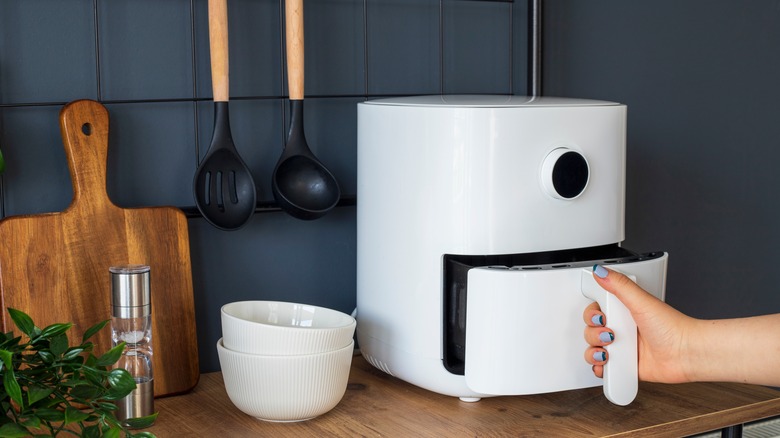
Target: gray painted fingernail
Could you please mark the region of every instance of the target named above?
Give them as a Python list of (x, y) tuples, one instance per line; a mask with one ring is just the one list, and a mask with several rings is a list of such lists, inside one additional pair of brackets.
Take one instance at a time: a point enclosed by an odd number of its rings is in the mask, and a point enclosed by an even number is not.
[(608, 274), (608, 271), (603, 266), (599, 265), (594, 265), (593, 270), (594, 274), (600, 278), (606, 278)]

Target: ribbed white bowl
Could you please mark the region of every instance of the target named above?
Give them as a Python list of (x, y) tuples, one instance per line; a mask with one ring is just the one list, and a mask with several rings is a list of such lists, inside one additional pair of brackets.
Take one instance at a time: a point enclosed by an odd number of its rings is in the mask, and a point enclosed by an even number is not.
[(343, 348), (352, 342), (356, 323), (355, 319), (349, 315), (332, 309), (304, 304), (270, 301), (245, 301), (226, 304), (221, 309), (223, 341), (226, 348), (239, 352), (262, 355), (300, 355), (320, 353)]
[(233, 404), (244, 413), (262, 420), (280, 422), (304, 421), (325, 413), (334, 408), (342, 398), (346, 390), (353, 353), (354, 340), (345, 347), (333, 351), (310, 355), (284, 356), (268, 356), (254, 355), (237, 352), (225, 348), (221, 339), (216, 343), (225, 386), (228, 395)]

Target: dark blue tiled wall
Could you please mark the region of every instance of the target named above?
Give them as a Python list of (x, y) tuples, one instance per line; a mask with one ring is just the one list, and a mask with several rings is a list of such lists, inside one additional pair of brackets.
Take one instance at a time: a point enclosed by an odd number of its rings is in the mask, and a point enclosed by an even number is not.
[[(670, 250), (668, 301), (685, 312), (701, 317), (727, 317), (780, 311), (774, 278), (778, 246), (780, 131), (776, 106), (780, 98), (780, 12), (775, 1), (737, 3), (726, 0), (596, 1), (561, 0), (545, 2), (543, 93), (621, 101), (629, 107), (627, 172), (626, 245), (633, 250)], [(200, 157), (205, 155), (212, 135), (213, 109), (209, 67), (206, 0), (0, 0), (0, 147), (9, 167), (0, 180), (0, 207), (4, 216), (64, 210), (73, 196), (57, 121), (62, 104), (78, 98), (102, 99), (112, 113), (107, 192), (119, 206), (192, 205), (191, 182)], [(313, 150), (337, 176), (346, 196), (356, 196), (356, 103), (375, 96), (442, 93), (526, 93), (526, 2), (443, 0), (306, 0), (306, 135)], [(219, 334), (219, 306), (238, 299), (273, 299), (310, 302), (350, 312), (355, 306), (355, 207), (340, 207), (318, 221), (304, 223), (279, 212), (256, 214), (244, 229), (234, 232), (218, 231), (199, 218), (189, 220), (202, 369), (218, 368), (214, 346)], [(270, 175), (282, 149), (288, 119), (280, 0), (230, 0), (231, 126), (238, 149), (253, 172), (261, 201), (271, 201)]]
[(623, 102), (628, 105), (628, 152), (627, 156), (626, 247), (639, 250), (665, 250), (670, 252), (667, 301), (686, 313), (703, 318), (720, 318), (780, 312), (780, 299), (776, 277), (780, 239), (780, 173), (777, 167), (780, 157), (780, 8), (775, 1), (735, 2), (724, 0), (594, 1), (563, 0), (545, 2), (545, 94), (598, 98)]
[(66, 101), (81, 98), (96, 98), (96, 77), (95, 38), (92, 0), (73, 0), (65, 2), (57, 0), (44, 0), (33, 2), (5, 0), (0, 5), (0, 103), (12, 103)]
[[(8, 165), (0, 191), (4, 216), (65, 210), (73, 195), (58, 126), (58, 113), (64, 103), (81, 98), (100, 99), (109, 109), (111, 122), (107, 191), (113, 202), (123, 207), (166, 205), (193, 207), (192, 180), (200, 158), (206, 154), (212, 134), (213, 111), (208, 44), (206, 0), (0, 0), (0, 147)], [(305, 12), (306, 52), (306, 137), (313, 151), (338, 178), (345, 196), (356, 197), (356, 104), (372, 96), (451, 93), (525, 93), (526, 5), (503, 2), (443, 0), (307, 0)], [(351, 312), (355, 305), (355, 207), (339, 207), (318, 221), (302, 222), (281, 212), (257, 213), (241, 231), (221, 232), (200, 218), (189, 219), (192, 263), (202, 370), (218, 369), (214, 345), (220, 334), (219, 307), (232, 300), (263, 299), (307, 302)], [(283, 148), (288, 118), (282, 28), (282, 0), (229, 0), (231, 128), (237, 148), (252, 171), (261, 201), (271, 201), (270, 182), (272, 170)]]

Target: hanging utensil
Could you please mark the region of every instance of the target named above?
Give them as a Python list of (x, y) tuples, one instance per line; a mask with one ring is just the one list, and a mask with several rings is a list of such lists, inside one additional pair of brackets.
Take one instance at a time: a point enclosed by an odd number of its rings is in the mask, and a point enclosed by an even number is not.
[(319, 218), (335, 207), (340, 198), (340, 189), (335, 177), (312, 153), (306, 141), (303, 122), (304, 72), (304, 51), (303, 0), (285, 0), (287, 67), (291, 119), (285, 148), (274, 170), (272, 178), (272, 190), (278, 205), (289, 214), (299, 219), (310, 220)]
[(228, 107), (229, 95), (229, 71), (227, 9), (227, 0), (208, 0), (210, 49), (212, 81), (215, 107), (215, 117), (213, 137), (207, 154), (196, 171), (193, 188), (196, 206), (206, 220), (216, 227), (225, 230), (233, 230), (241, 228), (251, 218), (256, 206), (256, 188), (250, 171), (239, 155), (233, 142), (230, 128)]

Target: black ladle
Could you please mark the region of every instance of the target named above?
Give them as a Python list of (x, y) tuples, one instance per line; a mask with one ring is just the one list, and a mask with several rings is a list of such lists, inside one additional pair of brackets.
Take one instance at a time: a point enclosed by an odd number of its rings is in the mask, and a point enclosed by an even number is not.
[(212, 81), (215, 106), (214, 130), (211, 143), (207, 154), (196, 171), (193, 188), (196, 206), (206, 220), (217, 228), (225, 230), (236, 230), (245, 225), (254, 212), (256, 205), (256, 187), (249, 169), (239, 155), (233, 142), (230, 128), (228, 107), (229, 95), (229, 74), (227, 16), (227, 0), (208, 0), (209, 28)]
[(291, 119), (285, 148), (274, 170), (272, 178), (272, 192), (279, 206), (292, 216), (304, 220), (312, 220), (321, 217), (335, 207), (340, 198), (340, 188), (334, 176), (312, 153), (306, 141), (303, 122), (304, 59), (303, 0), (285, 0), (287, 67)]

